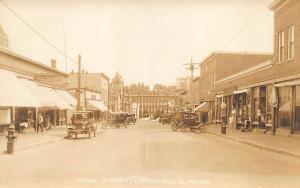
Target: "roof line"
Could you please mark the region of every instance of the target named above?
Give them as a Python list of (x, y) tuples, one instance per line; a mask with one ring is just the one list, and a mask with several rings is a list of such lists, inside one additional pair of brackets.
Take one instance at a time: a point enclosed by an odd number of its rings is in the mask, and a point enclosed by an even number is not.
[(228, 54), (243, 55), (273, 55), (273, 53), (261, 52), (251, 52), (243, 51), (245, 52), (237, 51), (212, 51), (207, 57), (202, 60), (199, 66), (200, 66), (214, 56), (220, 54)]
[(12, 56), (18, 59), (23, 60), (30, 63), (44, 68), (61, 74), (68, 75), (68, 73), (61, 71), (46, 65), (37, 61), (26, 57), (9, 50), (2, 48), (0, 48), (0, 52), (4, 53), (10, 56)]

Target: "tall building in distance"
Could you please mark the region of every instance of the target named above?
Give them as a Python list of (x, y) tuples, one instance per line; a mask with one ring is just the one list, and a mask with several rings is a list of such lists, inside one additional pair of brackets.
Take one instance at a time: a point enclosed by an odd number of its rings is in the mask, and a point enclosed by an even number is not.
[(112, 80), (110, 84), (110, 94), (109, 99), (110, 97), (110, 102), (109, 107), (112, 112), (119, 112), (124, 111), (124, 81), (122, 77), (118, 71), (115, 76)]
[(125, 86), (124, 93), (124, 107), (125, 111), (130, 112), (135, 114), (137, 118), (148, 117), (158, 117), (168, 113), (172, 111), (178, 104), (179, 99), (177, 95), (175, 94), (176, 86), (166, 86), (158, 84), (154, 85), (152, 90), (149, 89), (149, 86), (145, 85), (142, 82), (137, 84), (132, 84), (128, 86)]

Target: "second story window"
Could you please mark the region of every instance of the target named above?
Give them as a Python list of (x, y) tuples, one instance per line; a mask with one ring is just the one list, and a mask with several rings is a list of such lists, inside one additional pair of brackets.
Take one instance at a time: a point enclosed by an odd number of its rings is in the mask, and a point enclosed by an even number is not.
[(280, 31), (278, 34), (278, 58), (279, 62), (283, 62), (284, 58), (284, 31)]
[(294, 58), (294, 25), (290, 25), (292, 26), (289, 26), (288, 31), (288, 58), (289, 60)]

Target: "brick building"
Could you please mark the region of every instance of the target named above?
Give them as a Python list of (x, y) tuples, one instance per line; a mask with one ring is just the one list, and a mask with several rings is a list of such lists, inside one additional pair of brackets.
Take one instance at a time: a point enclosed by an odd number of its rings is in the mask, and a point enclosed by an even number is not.
[(243, 124), (248, 120), (253, 128), (260, 128), (271, 127), (273, 133), (284, 134), (291, 134), (300, 132), (300, 64), (299, 60), (300, 44), (298, 39), (300, 38), (300, 13), (299, 15), (300, 2), (296, 0), (276, 0), (270, 5), (270, 9), (274, 12), (274, 59), (262, 62), (261, 63), (218, 80), (214, 83), (220, 99), (219, 108), (221, 103), (226, 104), (224, 110), (219, 111), (220, 116), (224, 117), (223, 121), (228, 123), (230, 118), (234, 121), (236, 125)]
[(176, 106), (178, 106), (179, 102), (179, 97), (175, 94), (176, 86), (166, 86), (158, 84), (154, 85), (152, 90), (149, 89), (149, 86), (145, 85), (142, 82), (137, 84), (132, 84), (129, 86), (125, 86), (124, 107), (125, 111), (135, 113), (137, 118), (146, 117), (155, 117), (163, 115), (169, 112)]
[(154, 117), (161, 116), (167, 113), (172, 111), (176, 106), (178, 106), (179, 101), (179, 97), (175, 95), (158, 95), (160, 94), (154, 95), (147, 94), (143, 95), (129, 94), (130, 95), (125, 95), (126, 107), (126, 111), (128, 112), (135, 113), (133, 109), (134, 106), (139, 106), (139, 110), (138, 114), (141, 115), (137, 118), (146, 117)]
[[(194, 94), (199, 101), (194, 101), (199, 103), (206, 101), (209, 105), (208, 111), (207, 118), (209, 122), (216, 122), (220, 121), (220, 115), (215, 113), (218, 112), (216, 103), (218, 103), (218, 100), (216, 100), (217, 89), (215, 83), (222, 79), (235, 73), (241, 71), (258, 64), (267, 60), (272, 59), (272, 55), (270, 54), (242, 52), (244, 53), (234, 52), (212, 52), (208, 57), (204, 59), (200, 65), (200, 76), (199, 81), (194, 84), (194, 88), (198, 88), (197, 93), (195, 90)], [(225, 88), (228, 90), (233, 90), (236, 88)], [(198, 84), (198, 86), (195, 85)]]
[[(104, 73), (91, 73), (83, 72), (81, 75), (81, 87), (89, 91), (93, 91), (95, 93), (100, 96), (98, 100), (99, 100), (103, 101), (104, 105), (108, 105), (109, 79)], [(78, 74), (76, 73), (70, 73), (67, 80), (68, 82), (68, 89), (73, 91), (77, 89), (78, 85)], [(76, 96), (76, 94), (73, 95)]]

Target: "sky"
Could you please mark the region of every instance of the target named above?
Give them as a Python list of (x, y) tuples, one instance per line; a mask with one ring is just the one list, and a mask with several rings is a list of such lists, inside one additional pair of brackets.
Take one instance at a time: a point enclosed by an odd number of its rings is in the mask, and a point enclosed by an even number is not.
[[(119, 71), (126, 84), (141, 82), (151, 86), (157, 83), (169, 85), (175, 84), (177, 77), (184, 77), (188, 75), (186, 68), (183, 64), (190, 62), (192, 57), (194, 63), (199, 63), (213, 51), (228, 51), (273, 53), (273, 12), (268, 9), (273, 0), (132, 0), (9, 0), (0, 0), (0, 22), (2, 27), (9, 39), (9, 49), (17, 53), (45, 64), (50, 65), (50, 59), (56, 59), (60, 70), (66, 71), (77, 70), (77, 64), (68, 59), (66, 68), (64, 53), (59, 53), (24, 24), (10, 11), (1, 2), (3, 1), (33, 28), (62, 52), (66, 52), (67, 56), (76, 61), (80, 53), (82, 65), (89, 72), (103, 72), (111, 78)], [(199, 70), (194, 74), (199, 76)]]

